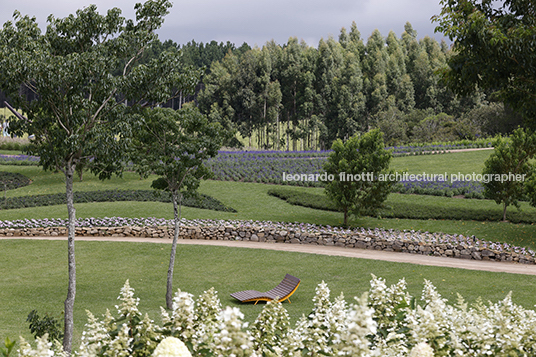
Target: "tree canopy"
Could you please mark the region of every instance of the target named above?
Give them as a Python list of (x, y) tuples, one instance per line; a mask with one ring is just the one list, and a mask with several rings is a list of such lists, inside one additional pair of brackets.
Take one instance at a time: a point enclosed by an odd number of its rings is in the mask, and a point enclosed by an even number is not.
[[(179, 53), (166, 51), (143, 64), (138, 63), (144, 52), (157, 37), (155, 32), (162, 24), (171, 4), (168, 0), (149, 0), (135, 5), (136, 19), (125, 20), (118, 8), (111, 9), (104, 15), (99, 14), (95, 5), (90, 5), (65, 18), (49, 16), (46, 32), (42, 33), (35, 19), (15, 12), (13, 20), (5, 23), (0, 33), (0, 87), (10, 99), (14, 107), (22, 110), (25, 115), (16, 114), (18, 119), (10, 124), (10, 130), (16, 134), (28, 133), (33, 135), (30, 144), (30, 152), (39, 156), (44, 169), (60, 170), (65, 174), (67, 205), (69, 217), (68, 233), (69, 281), (67, 298), (65, 302), (65, 325), (64, 348), (67, 353), (72, 349), (73, 311), (76, 289), (76, 267), (74, 250), (75, 224), (76, 214), (73, 201), (73, 178), (75, 167), (87, 165), (102, 179), (121, 172), (132, 132), (133, 114), (145, 107), (161, 104), (182, 92), (190, 91), (199, 80), (199, 74), (182, 66)], [(21, 94), (21, 88), (32, 92), (38, 100)]]
[(382, 206), (396, 181), (389, 178), (390, 174), (394, 178), (394, 171), (388, 169), (392, 157), (391, 152), (384, 148), (383, 135), (380, 130), (376, 129), (361, 135), (356, 134), (344, 142), (340, 139), (333, 142), (332, 152), (323, 166), (327, 176), (325, 191), (328, 196), (344, 214), (344, 226), (348, 225), (348, 216), (352, 214), (358, 216), (365, 213), (369, 214), (373, 213)]
[[(491, 98), (480, 88), (463, 96), (456, 95), (439, 77), (438, 72), (446, 67), (448, 59), (452, 54), (446, 43), (427, 37), (420, 39), (408, 22), (400, 39), (392, 31), (385, 37), (376, 29), (367, 39), (363, 39), (354, 22), (348, 31), (342, 27), (338, 40), (334, 38), (321, 39), (316, 49), (293, 37), (281, 46), (272, 41), (244, 52), (232, 51), (219, 61), (212, 63), (210, 72), (203, 79), (204, 87), (198, 98), (202, 113), (218, 115), (250, 142), (256, 137), (256, 146), (267, 149), (308, 150), (327, 149), (336, 138), (347, 139), (357, 133), (373, 128), (387, 129), (391, 120), (396, 120), (396, 128), (385, 137), (389, 145), (415, 140), (414, 127), (425, 119), (442, 113), (453, 117), (454, 133), (462, 133), (456, 139), (491, 135), (479, 129), (489, 127), (486, 123), (489, 111), (482, 111), (480, 126), (476, 127), (476, 121), (462, 121), (463, 115), (475, 108), (490, 105)], [(432, 141), (453, 140), (448, 129), (435, 132)]]
[[(483, 173), (488, 179), (483, 182), (485, 198), (493, 199), (497, 204), (503, 204), (503, 221), (506, 221), (506, 210), (508, 206), (513, 205), (519, 208), (519, 200), (523, 198), (524, 194), (528, 192), (531, 197), (534, 197), (534, 187), (529, 184), (527, 189), (525, 181), (529, 181), (530, 178), (534, 179), (534, 165), (530, 162), (536, 154), (536, 134), (527, 132), (519, 127), (513, 133), (507, 141), (499, 137), (496, 142), (494, 151), (486, 161)], [(534, 199), (531, 204), (534, 204)]]
[(206, 116), (201, 114), (197, 108), (191, 105), (187, 105), (178, 111), (168, 108), (145, 109), (136, 125), (132, 149), (132, 158), (137, 171), (144, 177), (155, 174), (160, 177), (152, 183), (152, 188), (170, 190), (174, 211), (174, 238), (171, 250), (167, 281), (166, 304), (168, 308), (172, 310), (172, 284), (176, 250), (180, 227), (181, 207), (183, 193), (194, 194), (203, 178), (209, 178), (212, 172), (203, 165), (203, 161), (217, 154), (225, 138), (226, 133), (218, 122), (213, 122)]
[(500, 2), (489, 0), (441, 0), (442, 10), (440, 15), (434, 17), (434, 21), (438, 23), (436, 30), (445, 33), (454, 43), (453, 54), (448, 61), (448, 67), (444, 72), (444, 77), (452, 89), (461, 94), (468, 94), (479, 88), (495, 91), (503, 101), (521, 112), (524, 116), (527, 124), (536, 129), (536, 49), (535, 43), (536, 33), (536, 4), (529, 0), (507, 0)]

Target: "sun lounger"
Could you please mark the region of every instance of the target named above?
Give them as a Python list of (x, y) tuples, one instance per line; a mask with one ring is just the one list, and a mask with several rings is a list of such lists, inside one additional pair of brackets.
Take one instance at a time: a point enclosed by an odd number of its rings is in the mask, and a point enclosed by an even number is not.
[(254, 290), (247, 290), (229, 294), (233, 297), (243, 302), (251, 302), (255, 301), (255, 305), (260, 301), (269, 301), (277, 299), (280, 303), (287, 299), (290, 303), (289, 297), (295, 292), (299, 285), (301, 280), (287, 273), (285, 277), (278, 286), (271, 290), (267, 292), (261, 292)]

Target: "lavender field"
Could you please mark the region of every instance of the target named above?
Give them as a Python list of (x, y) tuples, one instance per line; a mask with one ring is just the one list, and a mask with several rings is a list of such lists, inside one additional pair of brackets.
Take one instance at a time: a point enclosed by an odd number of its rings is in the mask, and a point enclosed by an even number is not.
[[(316, 175), (320, 175), (324, 172), (322, 167), (329, 155), (329, 151), (311, 151), (289, 152), (263, 151), (221, 151), (218, 156), (205, 162), (214, 174), (214, 179), (224, 181), (233, 181), (288, 185), (294, 185), (312, 187), (323, 187), (323, 183), (319, 180), (293, 180), (292, 176), (297, 174), (310, 176), (316, 179)], [(405, 180), (396, 186), (396, 192), (442, 196), (452, 197), (462, 195), (468, 198), (483, 198), (483, 188), (480, 182), (474, 181), (452, 181), (448, 180), (438, 181), (413, 181)]]
[[(206, 161), (206, 165), (213, 171), (215, 180), (303, 186), (312, 187), (323, 187), (323, 183), (319, 180), (295, 180), (288, 177), (296, 174), (311, 175), (320, 175), (324, 172), (322, 168), (331, 151), (220, 151), (216, 157)], [(479, 181), (447, 181), (400, 181), (396, 188), (396, 192), (442, 196), (452, 197), (462, 195), (468, 198), (483, 198), (483, 188)], [(393, 156), (421, 155), (435, 153), (442, 153), (450, 150), (463, 148), (486, 147), (492, 143), (469, 143), (435, 144), (391, 147), (386, 148), (393, 151)], [(37, 156), (21, 155), (0, 155), (0, 164), (9, 165), (37, 165), (39, 160)]]

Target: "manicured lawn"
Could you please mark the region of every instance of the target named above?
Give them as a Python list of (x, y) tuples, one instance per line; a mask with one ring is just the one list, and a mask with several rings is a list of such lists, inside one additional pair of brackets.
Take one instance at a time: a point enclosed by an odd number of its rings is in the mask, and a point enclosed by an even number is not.
[[(223, 305), (239, 306), (227, 295), (235, 291), (252, 288), (260, 290), (273, 288), (287, 272), (300, 277), (303, 281), (291, 304), (285, 305), (294, 321), (311, 310), (315, 286), (323, 280), (329, 284), (333, 298), (343, 291), (348, 301), (367, 290), (371, 273), (386, 278), (390, 285), (405, 276), (411, 293), (420, 298), (423, 279), (430, 279), (442, 294), (453, 303), (458, 291), (471, 302), (481, 295), (485, 301), (501, 299), (512, 289), (514, 301), (528, 308), (535, 304), (536, 277), (421, 266), (356, 259), (220, 247), (180, 246), (176, 269), (175, 287), (197, 295), (213, 286), (218, 289)], [(76, 338), (78, 342), (86, 319), (84, 310), (88, 309), (99, 316), (108, 308), (113, 311), (120, 289), (127, 278), (141, 299), (140, 309), (159, 323), (159, 306), (164, 305), (165, 280), (169, 255), (169, 245), (144, 243), (84, 242), (77, 242), (78, 291), (75, 307)], [(59, 316), (63, 308), (67, 284), (66, 243), (55, 241), (34, 241), (0, 240), (1, 259), (0, 264), (0, 338), (30, 337), (25, 320), (28, 313), (33, 309)], [(342, 214), (291, 205), (280, 199), (268, 195), (267, 191), (274, 186), (251, 183), (207, 181), (201, 185), (200, 192), (211, 196), (236, 209), (237, 213), (218, 212), (184, 207), (182, 217), (191, 218), (262, 220), (314, 223), (334, 226), (342, 223)], [(483, 239), (509, 242), (516, 245), (535, 247), (536, 225), (462, 220), (432, 220), (386, 219), (363, 217), (351, 221), (356, 226), (431, 231), (475, 235)], [(465, 173), (480, 172), (484, 160), (492, 151), (476, 151), (464, 153), (394, 158), (393, 169), (408, 169), (413, 173)], [(173, 218), (172, 204), (153, 202), (76, 204), (77, 217), (156, 217)], [(46, 173), (36, 166), (0, 166), (0, 170), (24, 173), (34, 181), (30, 186), (7, 192), (8, 197), (48, 193), (64, 192), (63, 173)], [(123, 177), (101, 182), (87, 172), (82, 182), (75, 182), (75, 190), (134, 189), (148, 189), (153, 178), (141, 181), (136, 174), (127, 172)], [(0, 211), (0, 220), (68, 217), (64, 205)], [(447, 198), (399, 195), (390, 198), (439, 205), (489, 205), (494, 203)], [(240, 305), (248, 321), (252, 321), (261, 310), (261, 306)], [(301, 190), (322, 190), (297, 188)]]
[[(7, 191), (7, 197), (57, 193), (61, 193), (65, 192), (65, 183), (64, 174), (60, 172), (43, 171), (40, 166), (20, 166), (0, 165), (0, 171), (18, 172), (32, 179), (32, 184), (28, 186), (15, 190)], [(112, 189), (149, 189), (153, 178), (141, 181), (140, 176), (132, 172), (125, 172), (122, 177), (113, 177), (109, 180), (100, 180), (89, 172), (85, 172), (81, 182), (75, 175), (74, 186), (75, 191), (111, 190)]]
[[(513, 301), (529, 308), (536, 303), (536, 297), (533, 292), (536, 287), (536, 276), (526, 276), (414, 265), (329, 256), (236, 248), (181, 245), (178, 249), (175, 271), (174, 288), (189, 292), (197, 296), (211, 287), (215, 287), (223, 305), (239, 307), (249, 321), (253, 321), (263, 305), (239, 304), (228, 295), (233, 292), (246, 289), (269, 290), (277, 284), (287, 272), (302, 279), (302, 284), (291, 299), (292, 304), (284, 303), (294, 324), (302, 314), (307, 314), (312, 310), (315, 288), (323, 280), (330, 286), (332, 299), (344, 292), (347, 302), (352, 302), (354, 297), (368, 290), (371, 274), (386, 278), (388, 284), (392, 284), (405, 277), (408, 283), (410, 293), (419, 299), (424, 279), (432, 280), (440, 293), (452, 303), (456, 301), (457, 292), (473, 303), (480, 296), (486, 301), (497, 301), (513, 290)], [(140, 311), (149, 313), (151, 318), (160, 323), (160, 306), (165, 305), (165, 283), (170, 244), (103, 242), (80, 242), (76, 243), (77, 255), (77, 292), (75, 308), (75, 347), (78, 343), (86, 318), (85, 309), (89, 310), (99, 317), (109, 308), (114, 315), (120, 289), (127, 278), (141, 300)], [(32, 309), (60, 317), (66, 293), (67, 273), (66, 241), (0, 240), (0, 248), (2, 252), (0, 286), (0, 337), (16, 338), (20, 335), (31, 338), (25, 319)]]
[(473, 151), (450, 153), (431, 155), (422, 155), (398, 157), (392, 159), (390, 167), (395, 170), (406, 170), (410, 173), (416, 174), (420, 174), (424, 172), (428, 174), (444, 174), (445, 172), (449, 174), (458, 174), (459, 172), (463, 174), (481, 173), (484, 167), (484, 163), (494, 150), (480, 150)]

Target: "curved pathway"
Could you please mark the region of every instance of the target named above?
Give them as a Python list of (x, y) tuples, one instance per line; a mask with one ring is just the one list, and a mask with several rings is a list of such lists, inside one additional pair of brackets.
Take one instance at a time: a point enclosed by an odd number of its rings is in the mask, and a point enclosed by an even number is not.
[[(281, 251), (328, 255), (355, 258), (378, 260), (421, 265), (445, 267), (496, 272), (531, 275), (536, 275), (536, 264), (522, 264), (509, 262), (480, 261), (463, 259), (439, 257), (405, 253), (390, 252), (341, 247), (304, 244), (265, 243), (246, 241), (211, 240), (179, 239), (178, 244), (186, 244), (220, 246), (259, 249), (265, 249)], [(81, 236), (76, 238), (77, 241), (104, 241), (127, 242), (150, 243), (170, 244), (172, 239), (152, 238), (112, 237), (85, 237)], [(50, 237), (2, 237), (1, 239), (67, 240), (67, 237)]]

